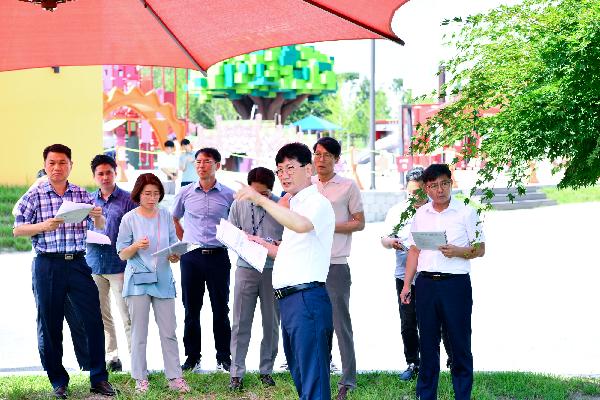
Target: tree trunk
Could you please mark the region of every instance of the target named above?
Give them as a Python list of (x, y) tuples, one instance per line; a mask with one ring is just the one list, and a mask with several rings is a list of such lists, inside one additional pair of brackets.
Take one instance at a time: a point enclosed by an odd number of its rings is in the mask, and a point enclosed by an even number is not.
[(263, 120), (275, 120), (279, 114), (281, 120), (275, 122), (283, 124), (292, 112), (303, 102), (308, 98), (308, 94), (301, 95), (292, 100), (285, 100), (282, 93), (278, 93), (275, 98), (265, 98), (247, 95), (239, 99), (231, 101), (236, 111), (242, 119), (250, 119), (253, 106), (257, 105), (257, 110), (262, 116)]

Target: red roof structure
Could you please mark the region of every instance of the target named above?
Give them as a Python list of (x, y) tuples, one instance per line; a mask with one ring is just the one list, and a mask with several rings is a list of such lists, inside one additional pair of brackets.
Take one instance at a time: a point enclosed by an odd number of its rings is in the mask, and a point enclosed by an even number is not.
[(0, 71), (53, 66), (95, 65), (114, 64), (168, 66), (204, 70), (219, 61), (256, 50), (285, 45), (333, 40), (382, 38), (404, 44), (391, 29), (391, 20), (396, 10), (409, 0), (287, 0), (266, 1), (262, 0), (77, 0), (58, 4), (54, 12), (45, 11), (40, 5), (19, 0), (1, 0), (0, 5)]

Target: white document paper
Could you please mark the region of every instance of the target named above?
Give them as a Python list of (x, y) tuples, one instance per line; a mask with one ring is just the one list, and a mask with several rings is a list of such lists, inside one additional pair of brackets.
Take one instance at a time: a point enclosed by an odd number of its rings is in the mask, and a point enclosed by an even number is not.
[(88, 229), (87, 234), (86, 242), (92, 244), (109, 245), (111, 244), (111, 240), (108, 236), (94, 231), (89, 230)]
[(267, 249), (255, 242), (248, 239), (246, 233), (236, 227), (228, 221), (222, 218), (216, 228), (217, 228), (216, 238), (227, 247), (236, 252), (238, 256), (248, 263), (257, 270), (262, 273), (266, 260), (268, 251)]
[(199, 247), (199, 245), (182, 241), (181, 241), (171, 245), (152, 254), (152, 256), (163, 257), (167, 257), (173, 254), (180, 256)]
[(412, 232), (413, 241), (418, 249), (423, 250), (437, 250), (441, 246), (447, 244), (446, 234), (443, 230), (439, 232)]
[(88, 216), (90, 212), (94, 207), (94, 205), (85, 203), (77, 203), (65, 200), (61, 205), (55, 217), (64, 219), (66, 223), (79, 223), (83, 221)]

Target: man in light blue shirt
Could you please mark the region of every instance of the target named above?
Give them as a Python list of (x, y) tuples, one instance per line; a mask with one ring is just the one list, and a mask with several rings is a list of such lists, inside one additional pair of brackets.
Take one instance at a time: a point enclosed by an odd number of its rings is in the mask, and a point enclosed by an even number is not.
[(185, 310), (184, 331), (184, 346), (187, 359), (181, 368), (200, 373), (201, 339), (200, 314), (205, 288), (208, 289), (213, 315), (213, 331), (216, 350), (217, 368), (229, 372), (231, 362), (230, 357), (230, 347), (231, 331), (228, 302), (229, 298), (230, 271), (231, 265), (226, 248), (216, 238), (216, 227), (222, 218), (227, 220), (234, 194), (233, 190), (216, 181), (216, 172), (221, 166), (221, 155), (215, 148), (202, 148), (195, 155), (196, 171), (200, 182), (183, 187), (174, 199), (173, 214), (177, 235), (180, 240), (198, 244), (200, 248), (185, 254), (181, 257), (181, 273), (182, 299)]
[(192, 143), (187, 139), (182, 139), (181, 144), (182, 152), (179, 159), (179, 167), (182, 171), (181, 187), (187, 186), (191, 183), (194, 183), (198, 181), (198, 176), (196, 172), (195, 165), (195, 160)]

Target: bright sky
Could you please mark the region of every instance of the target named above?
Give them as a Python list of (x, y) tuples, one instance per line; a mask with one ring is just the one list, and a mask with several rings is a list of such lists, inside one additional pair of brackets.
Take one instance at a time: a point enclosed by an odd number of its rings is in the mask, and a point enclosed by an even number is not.
[[(405, 41), (405, 46), (401, 46), (390, 41), (384, 40), (376, 40), (376, 76), (375, 80), (377, 88), (389, 88), (394, 78), (404, 78), (404, 88), (412, 88), (414, 96), (431, 92), (438, 84), (436, 73), (440, 61), (451, 56), (450, 50), (442, 46), (444, 30), (449, 28), (440, 26), (443, 19), (474, 14), (494, 8), (501, 4), (513, 4), (517, 0), (411, 0), (397, 11), (392, 22), (392, 28), (397, 35)], [(335, 58), (335, 72), (358, 72), (364, 76), (370, 76), (370, 40), (317, 43), (315, 47), (322, 52)], [(390, 101), (391, 105), (395, 106), (397, 102)]]

